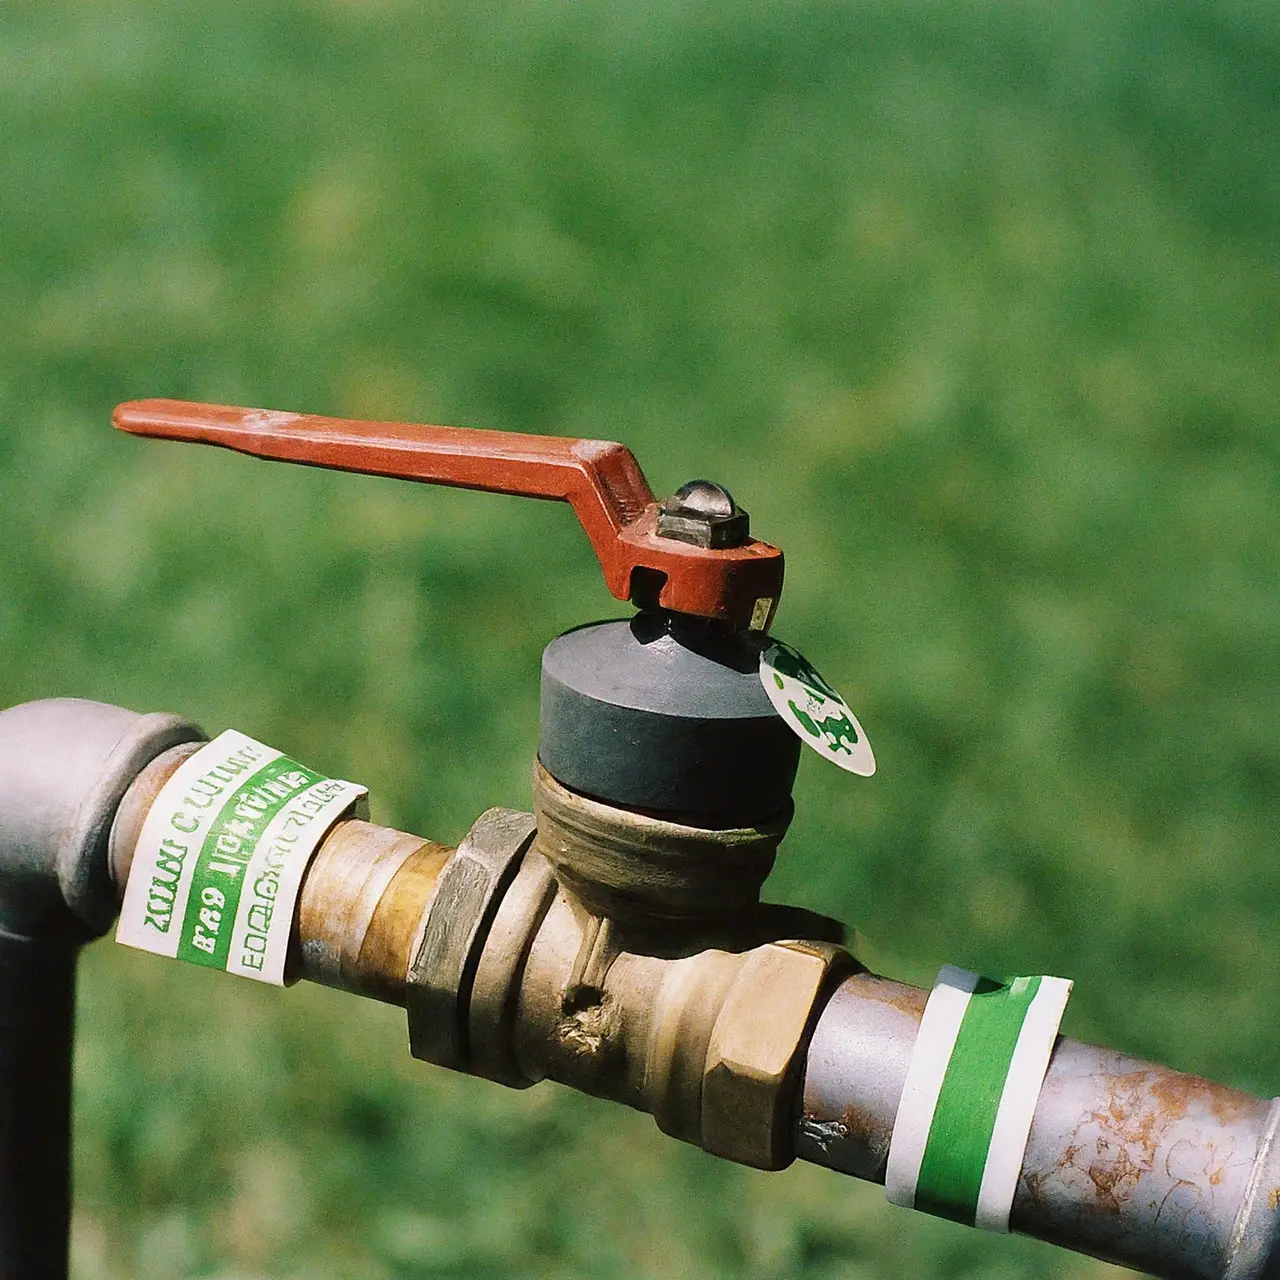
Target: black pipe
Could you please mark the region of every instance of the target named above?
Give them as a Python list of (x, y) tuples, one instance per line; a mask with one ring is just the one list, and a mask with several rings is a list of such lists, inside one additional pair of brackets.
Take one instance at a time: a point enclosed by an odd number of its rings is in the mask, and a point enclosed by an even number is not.
[(0, 1275), (7, 1277), (61, 1277), (66, 1275), (70, 1200), (70, 1098), (76, 949), (7, 936), (0, 938)]

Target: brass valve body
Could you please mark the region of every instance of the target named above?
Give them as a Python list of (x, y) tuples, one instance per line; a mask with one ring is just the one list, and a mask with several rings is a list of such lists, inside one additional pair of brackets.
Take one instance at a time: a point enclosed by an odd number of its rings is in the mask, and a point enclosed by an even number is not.
[(643, 934), (593, 915), (564, 884), (556, 884), (549, 864), (535, 851), (528, 853), (486, 940), (470, 1001), (471, 1071), (518, 1085), (546, 1078), (650, 1112), (663, 1131), (724, 1157), (765, 1169), (783, 1168), (794, 1159), (793, 1116), (802, 1052), (822, 995), (854, 968), (848, 954), (832, 943), (769, 942), (743, 950), (697, 949), (687, 939), (665, 951), (653, 933)]
[[(569, 791), (535, 766), (536, 820), (498, 809), (483, 816), (443, 873), (422, 924), (409, 973), (407, 1003), (414, 1054), (521, 1088), (545, 1078), (652, 1113), (662, 1130), (720, 1155), (762, 1168), (782, 1168), (794, 1159), (792, 1128), (802, 1051), (824, 995), (855, 966), (834, 942), (788, 942), (760, 936), (773, 919), (809, 924), (804, 912), (771, 917), (756, 901), (790, 813), (761, 828), (725, 831), (684, 826), (604, 804)], [(441, 1030), (431, 1020), (452, 1007), (461, 1021), (456, 1041), (440, 1054)], [(474, 954), (457, 953), (447, 935), (471, 937)], [(454, 1001), (440, 998), (452, 967)], [(509, 873), (511, 882), (499, 894), (488, 891)], [(485, 868), (457, 875), (471, 861)], [(425, 1000), (416, 991), (421, 982), (431, 987)]]

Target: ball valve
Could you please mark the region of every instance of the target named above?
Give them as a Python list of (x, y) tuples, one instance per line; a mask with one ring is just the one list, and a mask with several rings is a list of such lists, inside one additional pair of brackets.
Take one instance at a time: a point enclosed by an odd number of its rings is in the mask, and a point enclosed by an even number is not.
[[(360, 787), (325, 777), (233, 730), (208, 743), (187, 724), (127, 758), (141, 770), (122, 795), (114, 782), (92, 836), (73, 850), (105, 892), (122, 898), (119, 940), (284, 986), (301, 977), (404, 1006), (415, 1057), (522, 1088), (546, 1078), (650, 1112), (664, 1132), (755, 1168), (782, 1169), (797, 1157), (885, 1185), (890, 1200), (995, 1231), (1017, 1230), (1167, 1276), (1244, 1280), (1280, 1273), (1280, 1105), (1057, 1035), (1071, 983), (1044, 975), (995, 982), (946, 966), (929, 993), (866, 972), (845, 949), (837, 921), (758, 899), (792, 812), (791, 791), (802, 743), (853, 774), (872, 775), (876, 760), (853, 711), (796, 651), (769, 636), (784, 580), (782, 551), (750, 536), (749, 519), (722, 487), (700, 479), (658, 502), (629, 450), (615, 443), (331, 418), (157, 399), (119, 405), (114, 425), (134, 434), (213, 444), (264, 458), (570, 503), (615, 597), (637, 607), (631, 618), (580, 626), (551, 641), (544, 652), (533, 814), (489, 809), (455, 849), (367, 822)], [(28, 774), (30, 724), (82, 718), (97, 704), (32, 704), (0, 715), (0, 765), (7, 736)], [(97, 707), (94, 723), (113, 729), (122, 713)], [(30, 862), (27, 836), (8, 840)], [(36, 795), (33, 823), (49, 809)]]

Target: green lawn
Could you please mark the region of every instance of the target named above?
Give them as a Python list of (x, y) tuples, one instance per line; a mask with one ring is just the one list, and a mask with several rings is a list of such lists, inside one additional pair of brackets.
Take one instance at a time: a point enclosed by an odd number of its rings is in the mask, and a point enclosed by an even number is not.
[[(924, 984), (946, 960), (996, 973), (1053, 972), (1077, 979), (1065, 1029), (1263, 1092), (1278, 1092), (1280, 748), (1280, 277), (1280, 8), (1263, 0), (565, 3), (69, 3), (11, 0), (0, 9), (0, 705), (61, 693), (189, 714), (211, 731), (232, 725), (372, 789), (374, 818), (452, 841), (490, 804), (527, 805), (541, 647), (570, 625), (620, 612), (565, 508), (284, 467), (111, 433), (113, 403), (147, 395), (623, 439), (661, 492), (703, 473), (728, 484), (789, 562), (777, 628), (849, 697), (875, 744), (881, 772), (868, 782), (806, 760), (797, 783), (798, 815), (769, 892), (855, 923), (871, 964)], [(410, 1061), (401, 1014), (311, 987), (281, 993), (100, 944), (82, 962), (74, 1270), (79, 1280), (474, 1277), (829, 1278), (1100, 1276), (1107, 1268), (1028, 1241), (989, 1238), (886, 1206), (880, 1191), (807, 1166), (771, 1176), (730, 1167), (662, 1137), (647, 1119), (546, 1086), (517, 1095)]]

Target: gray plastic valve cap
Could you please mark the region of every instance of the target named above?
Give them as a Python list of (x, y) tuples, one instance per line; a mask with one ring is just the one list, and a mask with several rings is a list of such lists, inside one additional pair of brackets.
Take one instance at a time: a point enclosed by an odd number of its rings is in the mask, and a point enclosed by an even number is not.
[(789, 805), (801, 744), (770, 704), (758, 677), (759, 649), (747, 639), (718, 625), (660, 611), (646, 611), (631, 619), (590, 624), (561, 635), (545, 649), (542, 664), (540, 749), (541, 763), (562, 785), (608, 803), (679, 818), (694, 825), (726, 828), (749, 825)]

